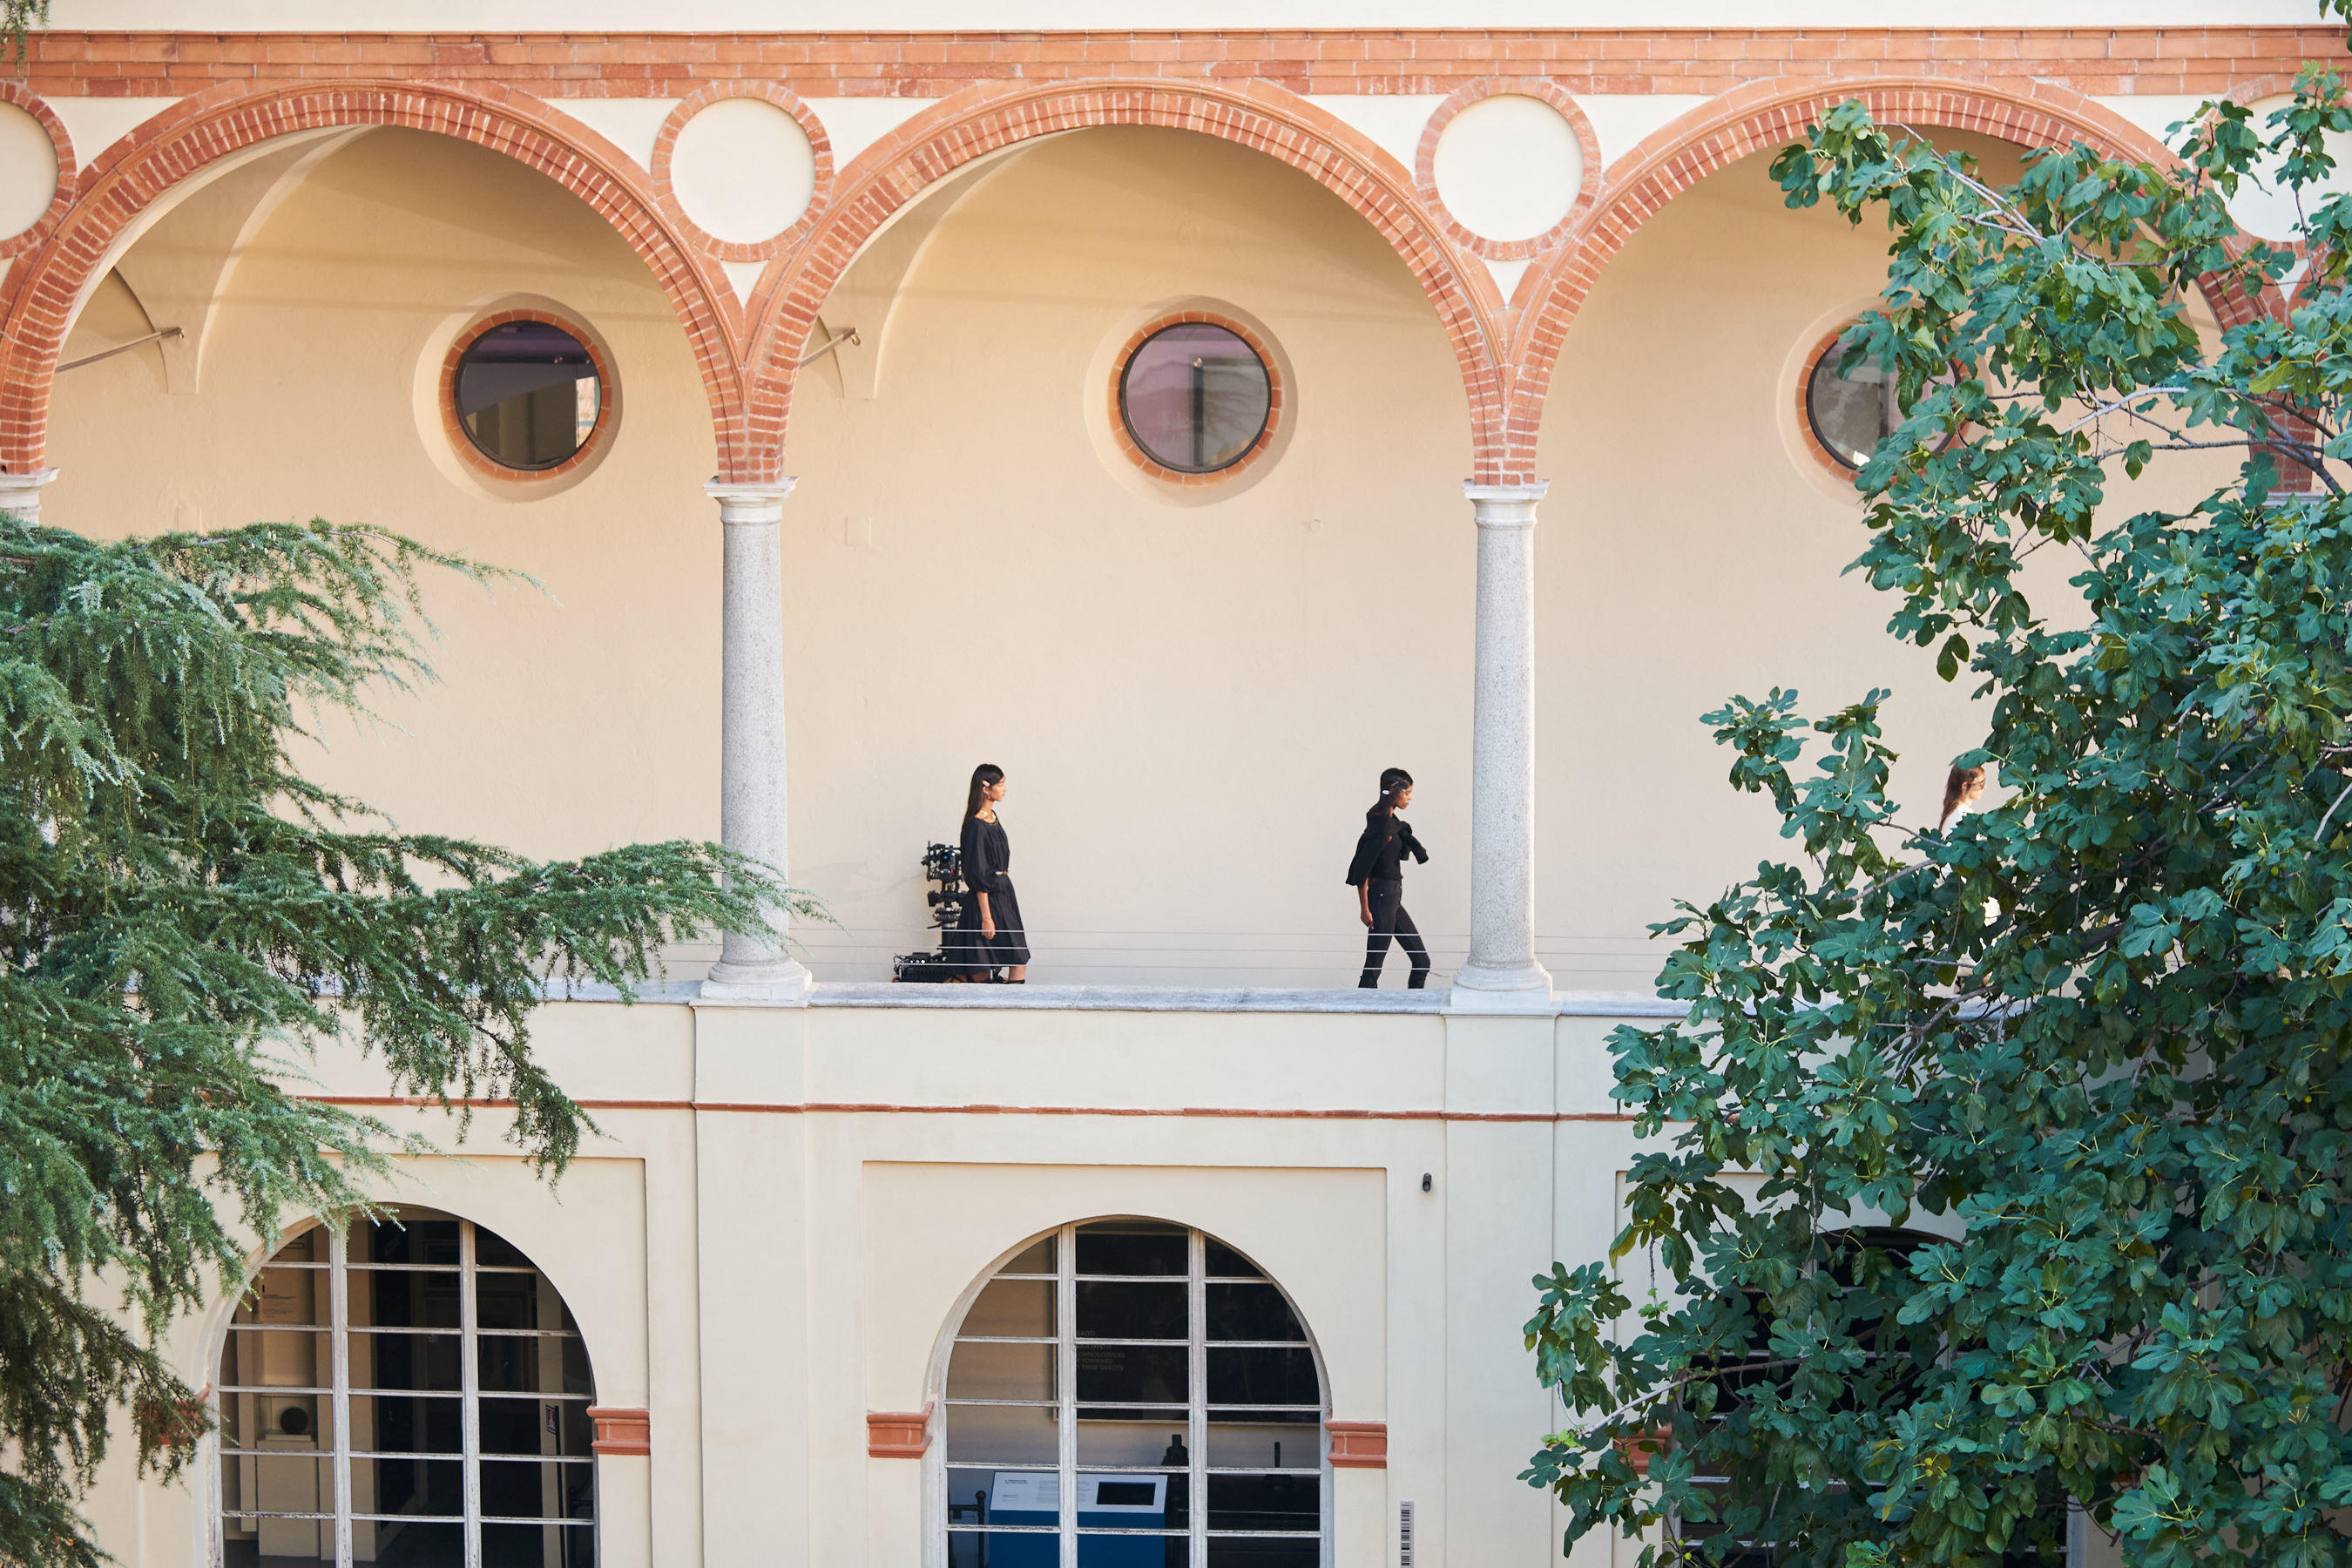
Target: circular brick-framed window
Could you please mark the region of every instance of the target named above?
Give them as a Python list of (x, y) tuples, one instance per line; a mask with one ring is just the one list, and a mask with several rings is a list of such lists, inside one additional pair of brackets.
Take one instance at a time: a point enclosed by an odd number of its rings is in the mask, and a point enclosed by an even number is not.
[(1187, 311), (1152, 321), (1134, 333), (1116, 357), (1109, 393), (1111, 431), (1125, 455), (1151, 478), (1183, 486), (1214, 484), (1233, 478), (1264, 458), (1279, 430), (1284, 410), (1284, 388), (1275, 357), (1255, 332), (1238, 321), (1203, 311)]
[(439, 398), (445, 430), (460, 458), (478, 475), (508, 481), (538, 482), (571, 475), (593, 459), (617, 416), (618, 389), (608, 356), (585, 327), (547, 311), (519, 310), (499, 312), (475, 322), (457, 335), (444, 361)]
[[(1815, 457), (1833, 471), (1849, 478), (1860, 472), (1880, 440), (1897, 427), (1906, 416), (1897, 398), (1896, 377), (1892, 371), (1865, 356), (1848, 371), (1841, 371), (1843, 325), (1816, 343), (1796, 382), (1798, 424)], [(1957, 368), (1938, 380), (1956, 378)], [(1949, 444), (1949, 437), (1937, 444), (1937, 450)]]

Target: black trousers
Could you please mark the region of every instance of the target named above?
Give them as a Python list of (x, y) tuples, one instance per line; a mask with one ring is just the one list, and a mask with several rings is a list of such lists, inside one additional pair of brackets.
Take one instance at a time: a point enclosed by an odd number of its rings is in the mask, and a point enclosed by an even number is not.
[(1427, 951), (1409, 913), (1402, 906), (1402, 879), (1374, 878), (1366, 884), (1373, 921), (1367, 937), (1366, 959), (1359, 988), (1376, 988), (1392, 935), (1412, 966), (1408, 988), (1424, 988), (1431, 965)]

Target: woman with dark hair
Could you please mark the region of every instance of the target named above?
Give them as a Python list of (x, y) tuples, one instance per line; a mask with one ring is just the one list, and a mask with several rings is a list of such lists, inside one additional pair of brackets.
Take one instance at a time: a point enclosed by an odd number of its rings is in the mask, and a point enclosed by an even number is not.
[(1982, 764), (1969, 769), (1952, 767), (1948, 773), (1938, 826), (1939, 833), (1948, 825), (1953, 816), (1964, 807), (1970, 806), (1984, 795), (1987, 784), (1987, 769)]
[(1006, 793), (1003, 771), (992, 764), (981, 764), (971, 775), (961, 838), (961, 876), (971, 895), (960, 920), (951, 956), (962, 969), (957, 978), (966, 982), (991, 982), (998, 967), (1007, 968), (1007, 982), (1023, 984), (1030, 954), (1013, 884), (1009, 877), (1009, 842), (994, 809)]
[(1416, 862), (1425, 864), (1429, 856), (1398, 812), (1410, 804), (1414, 782), (1405, 770), (1391, 767), (1381, 773), (1379, 798), (1366, 813), (1366, 826), (1359, 840), (1346, 879), (1358, 889), (1360, 918), (1368, 930), (1366, 962), (1360, 979), (1360, 988), (1376, 988), (1392, 935), (1412, 966), (1408, 988), (1424, 988), (1431, 963), (1416, 926), (1402, 903), (1402, 858), (1409, 853)]

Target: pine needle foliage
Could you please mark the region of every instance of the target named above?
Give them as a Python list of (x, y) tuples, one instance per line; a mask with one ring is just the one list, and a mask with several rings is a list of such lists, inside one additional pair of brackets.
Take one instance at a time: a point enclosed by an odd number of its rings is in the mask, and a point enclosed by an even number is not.
[(762, 905), (816, 912), (808, 900), (720, 847), (676, 841), (550, 865), (460, 839), (403, 833), (300, 776), (288, 748), (319, 713), (364, 712), (368, 688), (404, 689), (431, 675), (420, 658), (417, 573), (436, 567), (480, 579), (499, 574), (384, 532), (311, 522), (103, 543), (0, 514), (0, 1564), (91, 1566), (102, 1560), (75, 1507), (126, 1411), (146, 1465), (173, 1474), (206, 1426), (203, 1405), (152, 1347), (172, 1320), (242, 1280), (248, 1235), (271, 1236), (282, 1213), (349, 1209), (397, 1143), (382, 1123), (301, 1097), (304, 1054), (322, 1041), (350, 1039), (379, 1057), (404, 1094), (512, 1102), (509, 1137), (552, 1178), (593, 1125), (531, 1056), (528, 1019), (550, 975), (629, 985), (655, 965), (662, 943), (719, 930), (767, 931)]
[[(1979, 680), (1990, 729), (1956, 763), (1994, 769), (1994, 805), (1940, 829), (1898, 824), (1879, 720), (1885, 691), (1808, 721), (1793, 691), (1733, 700), (1706, 719), (1732, 754), (1731, 784), (1770, 799), (1795, 854), (1655, 929), (1679, 941), (1660, 981), (1687, 1017), (1613, 1033), (1615, 1090), (1642, 1137), (1612, 1258), (1542, 1275), (1527, 1342), (1570, 1415), (1525, 1476), (1567, 1505), (1570, 1542), (1598, 1528), (1652, 1532), (1643, 1561), (1835, 1568), (2063, 1561), (2070, 1505), (2137, 1565), (2345, 1564), (2352, 1553), (2352, 200), (2316, 190), (2352, 125), (2338, 78), (2314, 68), (2267, 125), (2224, 103), (2178, 127), (2179, 166), (2133, 163), (2078, 145), (2033, 154), (2012, 186), (1847, 103), (1772, 165), (1790, 205), (1884, 219), (1893, 237), (1885, 300), (1844, 342), (1896, 370), (1906, 416), (1860, 474), (1870, 538), (1854, 567), (1893, 602), (1888, 631)], [(2113, 516), (2106, 488), (2170, 450), (2231, 451), (2237, 477), (2185, 511)], [(2302, 201), (2301, 252), (2240, 235), (2225, 205), (2266, 157)], [(2202, 342), (2187, 311), (2200, 277), (2284, 306)], [(2069, 562), (2081, 603), (2055, 620), (2021, 585), (2029, 560)], [(1629, 1258), (1659, 1282), (1637, 1307), (1612, 1266)]]

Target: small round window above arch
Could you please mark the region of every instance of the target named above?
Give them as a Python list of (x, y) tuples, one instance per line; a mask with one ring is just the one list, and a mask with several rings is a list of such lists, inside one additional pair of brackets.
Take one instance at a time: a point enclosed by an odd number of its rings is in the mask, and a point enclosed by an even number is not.
[(1196, 1228), (1149, 1218), (1105, 1218), (1066, 1226), (1021, 1247), (982, 1285), (949, 1345), (943, 1405), (946, 1562), (953, 1568), (1055, 1568), (1067, 1542), (1080, 1564), (1154, 1568), (1204, 1561), (1264, 1568), (1315, 1568), (1325, 1561), (1330, 1503), (1323, 1377), (1307, 1328), (1281, 1287), (1242, 1253)]
[(581, 1330), (552, 1282), (520, 1251), (487, 1228), (436, 1210), (403, 1205), (337, 1228), (318, 1225), (291, 1237), (262, 1265), (228, 1318), (212, 1385), (220, 1436), (215, 1561), (232, 1568), (299, 1562), (338, 1565), (366, 1562), (594, 1568), (597, 1548), (593, 1372)]

